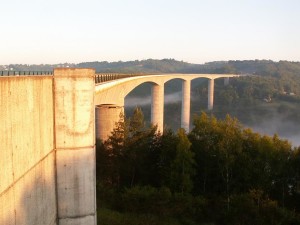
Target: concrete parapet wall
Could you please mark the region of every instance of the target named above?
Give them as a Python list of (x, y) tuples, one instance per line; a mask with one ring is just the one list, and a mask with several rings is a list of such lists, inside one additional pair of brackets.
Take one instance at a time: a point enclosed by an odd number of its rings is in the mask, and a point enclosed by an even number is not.
[(46, 224), (52, 225), (56, 224), (55, 171), (55, 163), (53, 117), (53, 99), (52, 76), (29, 76), (25, 77), (0, 77), (0, 144), (0, 224), (29, 225), (35, 225)]
[(54, 76), (32, 76), (0, 77), (0, 208), (0, 225), (96, 225), (96, 192), (95, 169), (95, 134), (94, 122), (95, 118), (94, 95), (94, 70), (88, 69), (55, 69)]

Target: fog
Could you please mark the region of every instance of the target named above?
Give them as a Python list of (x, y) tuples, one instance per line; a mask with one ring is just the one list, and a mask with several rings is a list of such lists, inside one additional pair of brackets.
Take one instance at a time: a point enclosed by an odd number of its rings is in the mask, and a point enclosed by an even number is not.
[[(143, 106), (150, 105), (151, 103), (151, 96), (146, 96), (148, 97), (129, 97), (125, 98), (125, 103), (126, 107), (130, 107)], [(166, 94), (164, 97), (164, 103), (166, 104), (170, 104), (174, 103), (181, 102), (181, 92), (177, 92), (170, 94)]]
[(275, 133), (279, 135), (281, 139), (288, 139), (291, 144), (296, 147), (296, 146), (300, 146), (300, 126), (294, 122), (287, 120), (283, 114), (274, 113), (273, 116), (266, 118), (262, 121), (260, 121), (254, 124), (255, 123), (249, 124), (244, 124), (244, 125), (253, 129), (254, 131), (264, 135), (269, 135), (273, 136)]
[[(272, 136), (276, 133), (283, 139), (287, 139), (295, 147), (300, 146), (300, 126), (291, 120), (287, 120), (287, 118), (284, 114), (280, 114), (276, 112), (272, 112), (272, 116), (265, 116), (262, 121), (255, 121), (250, 124), (244, 123), (243, 125), (250, 128), (254, 131), (259, 133), (263, 135), (268, 135)], [(125, 98), (125, 107), (132, 108), (137, 106), (141, 107), (146, 106), (150, 106), (151, 102), (151, 96), (141, 97), (134, 97), (130, 96)], [(181, 102), (181, 91), (169, 94), (165, 94), (165, 105)], [(145, 114), (149, 114), (149, 112), (144, 112)], [(191, 112), (192, 116), (195, 112)], [(168, 125), (171, 126), (171, 124)]]

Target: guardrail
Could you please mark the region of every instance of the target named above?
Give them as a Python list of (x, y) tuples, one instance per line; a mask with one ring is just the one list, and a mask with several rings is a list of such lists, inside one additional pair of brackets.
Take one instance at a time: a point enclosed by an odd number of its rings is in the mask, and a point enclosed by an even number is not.
[(115, 80), (123, 78), (138, 76), (141, 76), (145, 74), (123, 74), (111, 73), (109, 74), (95, 74), (95, 84), (100, 83), (108, 81)]
[[(128, 74), (110, 73), (96, 73), (95, 76), (95, 83), (101, 83), (113, 80), (115, 80), (130, 77), (146, 75), (144, 74)], [(38, 75), (53, 75), (53, 71), (0, 71), (0, 76), (19, 76)]]
[(19, 76), (36, 75), (53, 75), (53, 71), (0, 71), (0, 76)]

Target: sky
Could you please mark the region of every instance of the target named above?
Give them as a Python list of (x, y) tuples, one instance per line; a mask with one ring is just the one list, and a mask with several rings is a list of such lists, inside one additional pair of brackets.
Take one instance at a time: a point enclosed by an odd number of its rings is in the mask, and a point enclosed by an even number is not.
[(300, 61), (300, 0), (294, 0), (133, 0), (13, 0), (0, 0), (0, 65), (15, 64), (39, 64), (74, 63), (96, 61), (116, 61), (141, 60), (151, 58), (155, 59), (172, 58), (192, 63), (202, 63), (223, 60), (245, 60), (260, 59)]

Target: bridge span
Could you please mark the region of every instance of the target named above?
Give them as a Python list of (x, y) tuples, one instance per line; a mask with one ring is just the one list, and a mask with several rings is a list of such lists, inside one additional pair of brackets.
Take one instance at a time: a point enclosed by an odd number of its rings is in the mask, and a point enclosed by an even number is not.
[[(182, 80), (182, 96), (181, 119), (181, 127), (185, 129), (188, 133), (190, 126), (190, 105), (191, 81), (198, 78), (204, 78), (208, 79), (208, 110), (213, 109), (214, 91), (214, 80), (220, 78), (224, 78), (224, 85), (228, 84), (230, 77), (237, 77), (240, 75), (230, 74), (162, 74), (148, 75), (132, 76), (124, 78), (119, 77), (115, 80), (112, 80), (96, 84), (95, 89), (96, 120), (96, 137), (99, 139), (106, 140), (115, 126), (115, 122), (118, 122), (120, 113), (124, 108), (124, 98), (135, 88), (144, 83), (148, 83), (152, 84), (151, 93), (151, 123), (158, 126), (158, 131), (163, 132), (164, 105), (164, 84), (169, 81), (174, 79), (178, 79)], [(113, 75), (109, 76), (113, 78)]]

